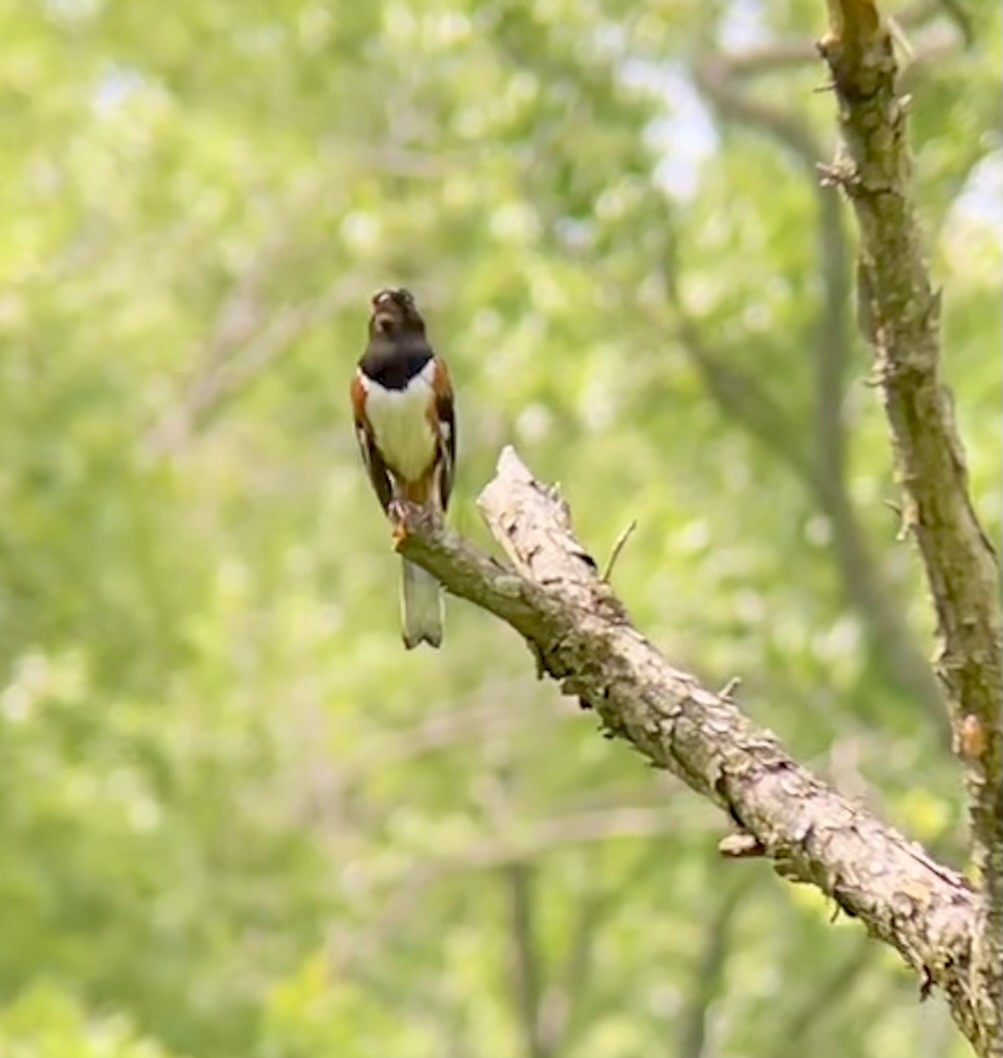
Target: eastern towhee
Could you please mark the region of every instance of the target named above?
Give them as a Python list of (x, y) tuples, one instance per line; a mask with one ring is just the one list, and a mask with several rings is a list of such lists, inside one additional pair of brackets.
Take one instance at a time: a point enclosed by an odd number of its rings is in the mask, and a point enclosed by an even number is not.
[[(436, 509), (440, 514), (446, 510), (453, 483), (456, 442), (453, 396), (445, 361), (436, 356), (425, 334), (425, 324), (410, 293), (402, 288), (381, 291), (372, 298), (368, 342), (350, 389), (357, 438), (368, 474), (384, 512), (393, 520), (395, 503), (403, 502)], [(439, 581), (428, 572), (404, 559), (402, 568), (401, 613), (403, 641), (409, 650), (424, 641), (437, 648), (442, 642), (442, 606)]]

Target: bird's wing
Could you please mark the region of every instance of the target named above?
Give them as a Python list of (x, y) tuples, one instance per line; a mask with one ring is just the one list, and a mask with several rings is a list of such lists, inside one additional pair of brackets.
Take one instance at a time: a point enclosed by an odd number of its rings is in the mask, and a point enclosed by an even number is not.
[(388, 470), (375, 444), (373, 432), (366, 413), (366, 385), (358, 372), (351, 383), (351, 401), (357, 442), (371, 482), (384, 512), (388, 509), (392, 496), (392, 488)]
[(453, 488), (457, 437), (453, 392), (448, 370), (444, 361), (436, 356), (433, 380), (433, 389), (435, 397), (434, 411), (436, 422), (440, 462), (439, 485), (441, 508), (445, 511)]

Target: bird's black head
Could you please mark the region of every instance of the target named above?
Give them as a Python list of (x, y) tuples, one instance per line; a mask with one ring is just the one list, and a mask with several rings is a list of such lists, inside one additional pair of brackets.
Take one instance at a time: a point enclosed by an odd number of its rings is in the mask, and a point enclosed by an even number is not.
[(401, 288), (382, 290), (373, 296), (371, 303), (372, 311), (369, 327), (370, 335), (382, 334), (391, 335), (410, 333), (424, 334), (424, 322), (409, 291)]

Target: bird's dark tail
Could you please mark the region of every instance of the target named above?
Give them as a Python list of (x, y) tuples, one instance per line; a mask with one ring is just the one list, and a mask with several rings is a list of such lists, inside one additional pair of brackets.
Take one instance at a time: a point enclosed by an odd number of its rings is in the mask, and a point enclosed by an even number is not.
[(443, 608), (439, 581), (431, 574), (406, 559), (402, 559), (401, 602), (401, 621), (403, 641), (407, 649), (412, 649), (424, 641), (436, 648), (441, 645), (443, 633)]

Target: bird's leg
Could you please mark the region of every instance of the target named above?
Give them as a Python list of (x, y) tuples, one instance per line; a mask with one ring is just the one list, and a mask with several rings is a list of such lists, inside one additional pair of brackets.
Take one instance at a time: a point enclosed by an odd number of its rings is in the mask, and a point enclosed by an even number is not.
[(392, 541), (395, 549), (399, 549), (407, 537), (406, 521), (408, 510), (407, 501), (401, 496), (395, 482), (392, 489), (392, 496), (387, 508), (387, 512), (391, 525), (391, 531)]
[(407, 527), (405, 523), (406, 513), (406, 509), (401, 505), (399, 512), (392, 518), (392, 542), (395, 549), (399, 550), (407, 538), (408, 534)]

